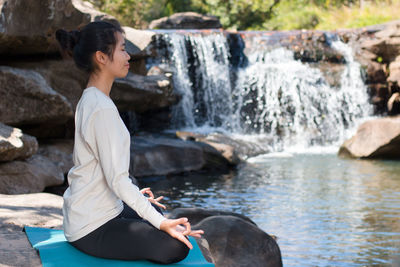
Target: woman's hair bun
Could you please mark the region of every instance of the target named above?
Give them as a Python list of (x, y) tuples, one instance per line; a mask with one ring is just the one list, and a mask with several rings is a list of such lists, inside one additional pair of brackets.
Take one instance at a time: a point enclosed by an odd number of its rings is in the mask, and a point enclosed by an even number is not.
[(80, 37), (81, 32), (78, 30), (74, 30), (67, 32), (66, 30), (60, 29), (56, 31), (55, 35), (62, 49), (68, 52), (72, 55), (75, 46), (79, 43)]

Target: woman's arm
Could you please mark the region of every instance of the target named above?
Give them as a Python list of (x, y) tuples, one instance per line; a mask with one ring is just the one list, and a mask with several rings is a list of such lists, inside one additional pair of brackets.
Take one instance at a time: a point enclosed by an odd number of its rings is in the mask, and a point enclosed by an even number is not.
[(140, 191), (138, 187), (134, 185), (129, 177), (130, 151), (130, 136), (125, 126), (118, 113), (114, 108), (102, 109), (94, 113), (90, 121), (94, 143), (98, 156), (98, 158), (108, 185), (115, 194), (119, 198), (138, 213), (138, 215), (147, 220), (155, 227), (159, 229), (162, 221), (167, 219), (156, 211), (152, 205)]

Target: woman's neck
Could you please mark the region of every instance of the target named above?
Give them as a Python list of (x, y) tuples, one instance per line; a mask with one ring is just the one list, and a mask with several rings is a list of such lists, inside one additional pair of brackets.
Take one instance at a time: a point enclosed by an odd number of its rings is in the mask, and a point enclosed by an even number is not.
[(114, 77), (110, 77), (101, 73), (97, 74), (91, 74), (88, 81), (87, 88), (92, 86), (97, 88), (103, 92), (106, 95), (110, 97), (110, 92), (114, 81)]

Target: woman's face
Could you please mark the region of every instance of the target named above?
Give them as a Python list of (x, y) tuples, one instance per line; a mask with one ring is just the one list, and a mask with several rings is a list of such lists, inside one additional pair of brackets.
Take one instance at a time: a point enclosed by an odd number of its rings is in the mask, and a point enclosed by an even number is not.
[(114, 52), (113, 56), (113, 60), (108, 61), (107, 68), (113, 75), (114, 77), (119, 78), (124, 78), (128, 74), (129, 66), (129, 62), (128, 62), (130, 58), (129, 54), (125, 51), (125, 40), (122, 34), (123, 33), (117, 32), (116, 35), (117, 39), (117, 43)]

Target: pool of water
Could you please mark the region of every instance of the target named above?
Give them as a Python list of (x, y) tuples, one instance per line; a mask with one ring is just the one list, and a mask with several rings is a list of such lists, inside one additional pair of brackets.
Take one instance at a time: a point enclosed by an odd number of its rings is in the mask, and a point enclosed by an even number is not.
[(222, 174), (200, 173), (174, 176), (163, 179), (151, 179), (141, 180), (141, 186), (150, 186), (157, 196), (164, 195), (164, 202), (170, 210), (177, 207), (197, 207), (226, 210), (244, 214), (254, 221), (266, 232), (277, 236), (282, 255), (284, 266), (389, 266), (400, 258), (400, 161), (376, 160), (354, 160), (342, 159), (333, 154), (280, 154), (273, 156), (266, 155), (250, 159), (237, 170)]

